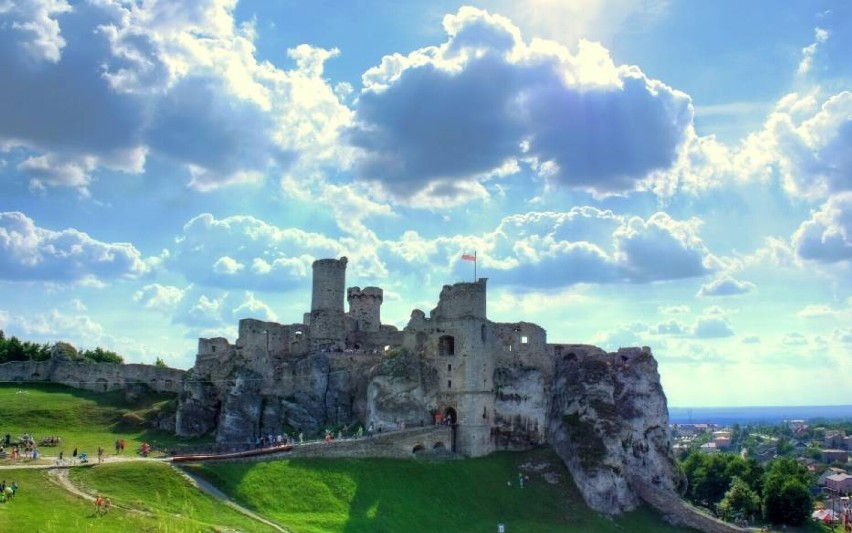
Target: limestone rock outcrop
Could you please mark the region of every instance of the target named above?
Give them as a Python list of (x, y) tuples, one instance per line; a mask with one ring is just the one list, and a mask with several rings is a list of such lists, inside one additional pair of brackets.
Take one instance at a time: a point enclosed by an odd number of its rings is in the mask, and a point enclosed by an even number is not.
[(384, 361), (372, 369), (367, 394), (368, 410), (371, 414), (371, 422), (384, 427), (396, 427), (402, 421), (412, 424), (431, 424), (437, 407), (438, 373), (421, 358), (414, 355), (404, 354)]
[(542, 443), (544, 435), (544, 424), (538, 421), (547, 410), (550, 399), (550, 380), (548, 375), (541, 367), (516, 365), (495, 367), (493, 382), (495, 389), (495, 412), (492, 431), (492, 439), (497, 449), (512, 450), (524, 450)]
[(548, 429), (548, 440), (567, 465), (587, 504), (595, 510), (609, 514), (616, 514), (634, 509), (640, 502), (640, 497), (631, 483), (631, 479), (639, 479), (652, 486), (680, 494), (686, 487), (685, 479), (679, 470), (671, 447), (666, 400), (659, 378), (656, 361), (648, 348), (627, 348), (609, 354), (592, 346), (584, 353), (569, 352), (556, 362)]

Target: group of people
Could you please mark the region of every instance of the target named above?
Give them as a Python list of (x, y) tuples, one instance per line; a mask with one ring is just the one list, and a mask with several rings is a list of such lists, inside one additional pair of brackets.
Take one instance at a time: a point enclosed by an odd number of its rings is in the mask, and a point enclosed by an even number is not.
[[(13, 444), (8, 451), (4, 446), (0, 445), (0, 458), (5, 458), (7, 457), (13, 460), (21, 459), (21, 445), (17, 444)], [(24, 447), (23, 455), (25, 459), (32, 460), (37, 460), (39, 454), (38, 449), (33, 446)]]
[(60, 436), (56, 435), (48, 436), (42, 439), (40, 445), (43, 446), (58, 446), (61, 444), (61, 440)]
[(4, 503), (13, 500), (19, 485), (14, 481), (7, 485), (6, 480), (3, 480), (0, 484), (0, 503)]
[(259, 449), (262, 448), (286, 445), (295, 443), (298, 438), (298, 443), (302, 443), (304, 439), (303, 433), (300, 431), (297, 436), (290, 436), (285, 433), (279, 433), (277, 436), (270, 433), (266, 435), (260, 435), (255, 437), (255, 447)]
[(325, 347), (321, 349), (321, 352), (326, 353), (335, 353), (358, 354), (371, 354), (375, 355), (379, 353), (379, 350), (374, 348), (369, 350), (365, 349), (357, 348), (347, 348), (343, 349), (339, 347)]
[[(34, 460), (38, 458), (38, 451), (35, 438), (26, 432), (18, 441), (12, 444), (11, 436), (8, 432), (0, 443), (0, 458), (9, 457), (14, 460), (19, 459), (23, 453), (24, 458)], [(54, 438), (58, 441), (60, 437), (47, 437), (44, 439)]]

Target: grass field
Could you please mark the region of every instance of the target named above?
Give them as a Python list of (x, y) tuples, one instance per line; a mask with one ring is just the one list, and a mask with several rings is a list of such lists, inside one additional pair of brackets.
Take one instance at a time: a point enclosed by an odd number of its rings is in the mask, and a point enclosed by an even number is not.
[[(536, 532), (588, 532), (671, 533), (689, 531), (668, 525), (657, 514), (645, 509), (611, 520), (587, 509), (561, 461), (548, 448), (522, 453), (500, 453), (477, 459), (438, 462), (380, 459), (337, 460), (305, 459), (248, 464), (240, 463), (211, 463), (193, 467), (194, 471), (209, 479), (251, 508), (298, 533), (357, 532), (495, 532), (502, 522), (507, 533)], [(521, 470), (528, 472), (531, 481), (523, 488), (519, 488), (517, 476)], [(560, 480), (555, 484), (548, 483), (542, 475), (546, 471), (557, 474)], [(522, 465), (547, 465), (546, 470), (535, 471)]]
[(75, 447), (81, 452), (87, 452), (90, 457), (95, 457), (98, 446), (103, 446), (107, 453), (115, 453), (114, 442), (118, 439), (125, 439), (127, 445), (125, 453), (135, 453), (143, 441), (154, 444), (156, 449), (172, 449), (190, 445), (198, 445), (199, 440), (178, 439), (170, 433), (143, 428), (141, 422), (150, 413), (162, 408), (169, 402), (174, 400), (174, 395), (163, 395), (153, 394), (141, 397), (137, 402), (128, 402), (121, 392), (97, 393), (57, 385), (43, 384), (34, 385), (0, 384), (0, 437), (10, 434), (13, 440), (26, 433), (34, 436), (39, 442), (44, 436), (59, 435), (63, 441), (60, 447), (40, 447), (41, 455), (56, 456), (62, 449), (67, 459)]
[(97, 515), (93, 503), (71, 493), (51, 481), (45, 469), (0, 470), (0, 475), (9, 482), (16, 481), (20, 487), (14, 501), (0, 504), (0, 532), (101, 532), (105, 533), (132, 532), (183, 533), (234, 531), (259, 532), (273, 531), (267, 527), (240, 514), (194, 488), (183, 476), (166, 464), (155, 462), (134, 462), (73, 469), (71, 479), (89, 492), (108, 495), (113, 503), (111, 511), (103, 516)]

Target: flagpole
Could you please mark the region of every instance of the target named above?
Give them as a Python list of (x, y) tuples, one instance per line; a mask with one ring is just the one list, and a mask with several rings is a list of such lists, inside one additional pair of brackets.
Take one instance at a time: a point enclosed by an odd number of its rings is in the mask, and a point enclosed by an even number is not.
[(474, 251), (474, 283), (476, 282), (477, 268), (477, 253), (478, 252)]

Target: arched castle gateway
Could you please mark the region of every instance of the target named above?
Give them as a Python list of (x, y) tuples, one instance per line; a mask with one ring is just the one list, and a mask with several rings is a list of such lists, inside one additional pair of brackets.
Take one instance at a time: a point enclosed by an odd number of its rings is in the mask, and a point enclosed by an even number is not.
[[(426, 425), (449, 418), (456, 426), (455, 451), (475, 457), (497, 449), (520, 449), (544, 443), (555, 354), (601, 351), (591, 346), (546, 344), (546, 332), (534, 323), (495, 323), (487, 319), (487, 278), (444, 286), (436, 307), (427, 315), (416, 308), (404, 330), (381, 323), (382, 288), (374, 287), (346, 287), (347, 257), (314, 261), (311, 306), (302, 323), (286, 325), (249, 319), (239, 321), (239, 338), (232, 344), (224, 338), (200, 339), (197, 359), (182, 398), (177, 420), (177, 433), (194, 436), (215, 429), (218, 442), (239, 444), (257, 435), (289, 428), (310, 432), (333, 426), (361, 422), (387, 428)], [(344, 310), (344, 296), (349, 308)]]

